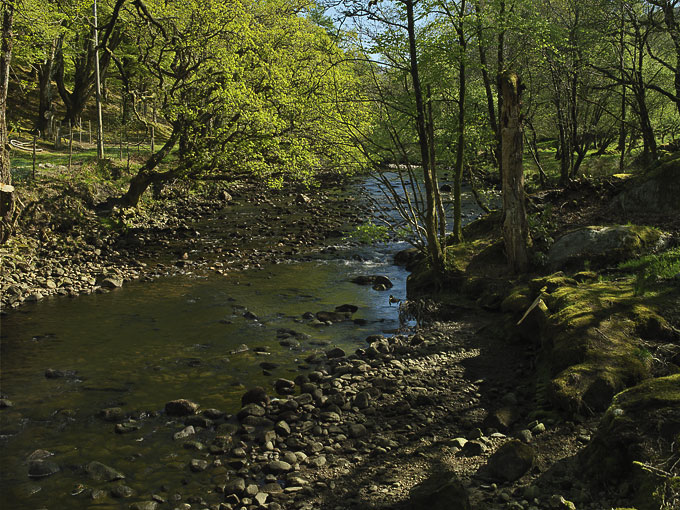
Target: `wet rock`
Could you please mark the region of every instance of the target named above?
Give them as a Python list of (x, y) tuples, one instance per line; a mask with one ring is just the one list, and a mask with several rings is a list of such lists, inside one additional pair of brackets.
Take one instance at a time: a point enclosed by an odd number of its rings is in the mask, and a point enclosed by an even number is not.
[(123, 285), (123, 280), (118, 278), (109, 277), (104, 279), (103, 279), (100, 284), (102, 288), (110, 289), (121, 288)]
[(362, 275), (354, 277), (350, 281), (353, 283), (360, 285), (367, 285), (376, 286), (380, 285), (386, 288), (385, 290), (393, 287), (393, 284), (389, 278), (385, 276), (379, 275)]
[(165, 404), (165, 411), (168, 416), (186, 416), (196, 414), (199, 407), (199, 405), (186, 399), (180, 399), (172, 401)]
[(129, 505), (129, 510), (156, 510), (159, 504), (155, 501), (142, 501), (140, 502), (136, 502)]
[(44, 459), (40, 459), (30, 460), (28, 466), (28, 473), (29, 477), (34, 478), (42, 478), (50, 476), (55, 474), (59, 472), (60, 468), (57, 463), (43, 458)]
[(268, 371), (273, 370), (279, 367), (279, 365), (275, 363), (269, 362), (261, 362), (259, 365), (263, 370)]
[(321, 322), (329, 322), (333, 323), (342, 322), (348, 319), (348, 315), (346, 313), (325, 311), (320, 311), (316, 313), (316, 318)]
[(245, 352), (249, 351), (249, 347), (245, 344), (241, 344), (234, 349), (235, 350), (230, 351), (230, 354), (236, 354)]
[(263, 387), (257, 386), (250, 389), (242, 396), (241, 403), (242, 407), (245, 407), (246, 405), (251, 403), (265, 405), (269, 404), (270, 399)]
[(274, 386), (276, 392), (280, 395), (290, 395), (294, 393), (295, 389), (295, 382), (287, 379), (280, 378), (275, 381)]
[(205, 416), (199, 415), (192, 415), (187, 418), (184, 422), (185, 425), (190, 426), (204, 428), (209, 428), (213, 425), (213, 421)]
[(54, 455), (54, 453), (47, 450), (42, 449), (38, 449), (34, 451), (27, 457), (26, 461), (42, 460), (46, 459)]
[(97, 461), (93, 461), (85, 466), (85, 471), (91, 479), (98, 481), (104, 481), (108, 482), (126, 478), (123, 474), (111, 467), (105, 465)]
[(180, 431), (176, 432), (173, 436), (174, 441), (175, 440), (179, 440), (184, 439), (191, 436), (195, 434), (195, 428), (191, 425), (186, 427)]
[(344, 313), (348, 313), (352, 314), (357, 312), (359, 308), (355, 305), (349, 304), (344, 304), (342, 305), (334, 307), (336, 312)]
[(115, 498), (120, 499), (128, 498), (134, 496), (135, 492), (131, 487), (124, 485), (119, 485), (112, 487), (110, 492), (111, 496)]
[(326, 356), (330, 359), (343, 357), (346, 355), (345, 351), (340, 348), (335, 348), (326, 352)]
[(243, 315), (243, 317), (249, 320), (255, 320), (253, 321), (259, 320), (258, 316), (252, 312), (250, 311), (246, 311)]
[(494, 479), (511, 482), (517, 480), (522, 476), (533, 466), (536, 454), (532, 447), (518, 440), (511, 440), (499, 448), (489, 459), (485, 467), (484, 472)]
[(263, 417), (265, 414), (265, 409), (261, 406), (257, 404), (252, 403), (246, 405), (237, 413), (237, 417), (240, 421), (244, 421), (246, 417), (254, 416), (255, 417)]
[(191, 471), (196, 472), (200, 472), (204, 471), (208, 468), (208, 464), (209, 465), (207, 461), (203, 459), (192, 459), (190, 462), (190, 467)]
[(125, 422), (116, 424), (114, 431), (119, 434), (125, 434), (133, 432), (138, 430), (141, 428), (141, 424), (133, 420)]
[(408, 506), (409, 510), (470, 510), (469, 498), (465, 488), (454, 473), (445, 467), (438, 469), (427, 479), (412, 489), (409, 499)]
[(14, 406), (13, 402), (8, 399), (4, 398), (1, 398), (0, 401), (0, 409), (4, 409), (9, 408)]
[(123, 410), (119, 407), (114, 407), (112, 408), (106, 408), (99, 411), (98, 416), (105, 421), (112, 422), (122, 421), (125, 417)]
[(60, 370), (50, 368), (45, 371), (45, 378), (50, 379), (54, 379), (63, 378), (70, 374), (71, 372)]

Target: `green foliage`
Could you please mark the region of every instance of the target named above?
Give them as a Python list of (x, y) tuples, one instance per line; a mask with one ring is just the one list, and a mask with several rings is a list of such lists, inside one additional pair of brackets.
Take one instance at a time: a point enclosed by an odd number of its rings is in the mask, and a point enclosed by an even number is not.
[(552, 204), (547, 204), (544, 210), (528, 215), (527, 219), (532, 243), (532, 251), (531, 256), (535, 265), (542, 266), (547, 262), (547, 254), (554, 241), (552, 234), (556, 228), (553, 217)]
[(636, 259), (632, 259), (624, 262), (619, 265), (619, 269), (636, 275), (635, 286), (635, 295), (642, 295), (648, 290), (649, 286), (660, 279), (666, 279), (674, 277), (680, 273), (680, 247), (677, 247), (658, 254), (647, 255)]
[(386, 226), (376, 225), (370, 221), (361, 225), (357, 226), (355, 230), (348, 235), (346, 238), (354, 240), (362, 244), (371, 244), (379, 242), (386, 242), (389, 238), (389, 231)]

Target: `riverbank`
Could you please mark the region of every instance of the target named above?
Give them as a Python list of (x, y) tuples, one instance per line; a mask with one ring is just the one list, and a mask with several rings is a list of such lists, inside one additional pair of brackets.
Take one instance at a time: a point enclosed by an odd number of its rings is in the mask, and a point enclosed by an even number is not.
[[(449, 472), (459, 481), (444, 488), (425, 484), (423, 500), (436, 496), (450, 508), (508, 509), (563, 508), (552, 503), (567, 500), (575, 501), (579, 508), (608, 508), (624, 503), (615, 490), (592, 494), (579, 474), (574, 455), (588, 442), (596, 423), (592, 420), (537, 422), (529, 417), (533, 410), (530, 356), (490, 332), (497, 316), (462, 311), (456, 322), (435, 322), (413, 335), (370, 336), (365, 347), (348, 356), (337, 348), (308, 358), (309, 370), (301, 372), (294, 381), (283, 378), (274, 369), (273, 390), (252, 389), (243, 395), (243, 408), (233, 416), (222, 410), (200, 408), (200, 402), (180, 400), (165, 403), (164, 410), (143, 412), (123, 408), (100, 409), (97, 425), (124, 439), (126, 452), (153, 472), (167, 462), (185, 473), (182, 485), (154, 484), (129, 474), (117, 466), (100, 465), (95, 457), (78, 468), (83, 477), (72, 497), (102, 503), (123, 497), (123, 506), (133, 509), (172, 508), (211, 508), (223, 510), (239, 508), (297, 509), (402, 508), (414, 503), (413, 488), (436, 473)], [(35, 451), (28, 462), (29, 473), (48, 473), (64, 468), (59, 454)], [(160, 459), (144, 445), (151, 435), (175, 439), (174, 455)], [(488, 421), (489, 409), (510, 409), (516, 421), (507, 427)], [(529, 459), (502, 458), (496, 453), (503, 448), (527, 448)]]
[(370, 208), (362, 199), (345, 193), (347, 183), (327, 177), (317, 189), (265, 189), (255, 180), (232, 183), (227, 187), (211, 187), (199, 193), (183, 187), (168, 187), (159, 201), (147, 198), (138, 209), (115, 211), (110, 215), (96, 216), (93, 205), (115, 190), (109, 188), (92, 189), (82, 182), (64, 182), (58, 179), (42, 182), (31, 190), (22, 218), (22, 227), (9, 242), (1, 247), (0, 304), (2, 309), (7, 310), (54, 295), (75, 297), (83, 294), (107, 292), (132, 280), (199, 272), (223, 273), (302, 259), (337, 242), (368, 218)]

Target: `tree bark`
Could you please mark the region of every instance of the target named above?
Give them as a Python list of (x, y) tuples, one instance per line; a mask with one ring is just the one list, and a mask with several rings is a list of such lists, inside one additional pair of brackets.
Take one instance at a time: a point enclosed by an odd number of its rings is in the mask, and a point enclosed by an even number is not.
[(54, 59), (56, 48), (56, 39), (52, 44), (50, 54), (44, 61), (35, 65), (35, 67), (38, 77), (39, 107), (35, 127), (41, 133), (43, 137), (47, 137), (50, 121), (49, 116), (51, 115), (52, 105), (52, 80), (54, 72)]
[(503, 101), (503, 108), (501, 118), (503, 173), (503, 207), (504, 213), (503, 234), (507, 259), (510, 270), (515, 274), (525, 272), (528, 267), (528, 245), (529, 237), (525, 206), (524, 182), (522, 157), (523, 153), (523, 144), (522, 121), (520, 110), (521, 106), (521, 93), (523, 88), (517, 75), (513, 72), (504, 72), (501, 78)]
[(6, 242), (12, 234), (15, 203), (15, 198), (12, 185), (8, 134), (6, 121), (7, 101), (10, 65), (12, 52), (13, 40), (12, 28), (13, 24), (14, 5), (11, 0), (3, 3), (2, 14), (2, 27), (0, 35), (0, 244)]

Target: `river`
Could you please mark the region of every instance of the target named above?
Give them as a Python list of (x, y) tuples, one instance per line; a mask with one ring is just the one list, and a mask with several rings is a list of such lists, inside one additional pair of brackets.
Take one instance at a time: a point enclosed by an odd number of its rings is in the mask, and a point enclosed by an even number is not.
[[(109, 293), (81, 296), (76, 299), (52, 298), (13, 311), (2, 318), (1, 393), (12, 401), (14, 406), (0, 411), (0, 432), (3, 455), (0, 485), (2, 509), (127, 508), (127, 502), (89, 489), (90, 484), (81, 467), (95, 460), (126, 474), (124, 483), (140, 495), (189, 483), (210, 485), (198, 475), (187, 482), (186, 457), (161, 424), (163, 405), (172, 399), (187, 398), (202, 406), (235, 414), (245, 388), (260, 385), (269, 389), (277, 378), (291, 379), (310, 367), (304, 358), (337, 346), (349, 353), (364, 345), (367, 335), (393, 333), (398, 327), (398, 305), (389, 302), (389, 294), (405, 299), (406, 270), (392, 264), (392, 255), (406, 244), (389, 242), (365, 247), (343, 247), (313, 256), (311, 261), (272, 265), (224, 275), (206, 272), (132, 283)], [(143, 426), (132, 434), (115, 434), (113, 424), (96, 417), (100, 410), (119, 406), (127, 416), (135, 419)], [(60, 472), (44, 478), (29, 477), (29, 456), (36, 450), (47, 450)], [(311, 320), (309, 315), (347, 303), (359, 307), (350, 320), (330, 325)], [(395, 285), (387, 292), (349, 282), (356, 275), (386, 275)], [(466, 215), (470, 219), (478, 214), (468, 198)], [(370, 182), (361, 186), (377, 197), (378, 191)]]

